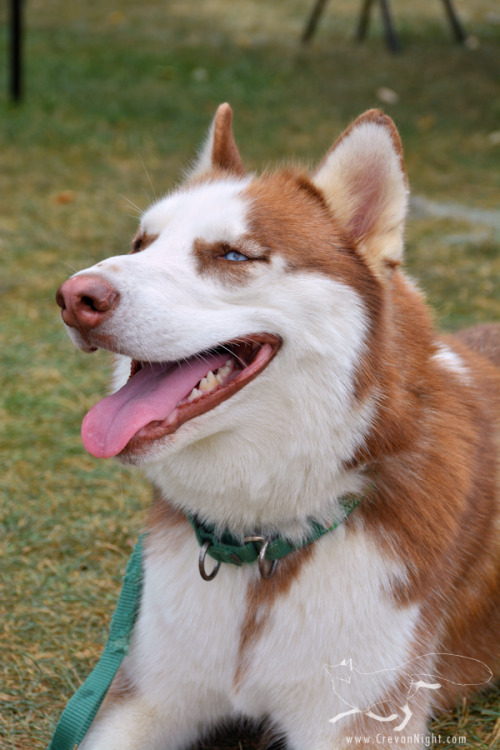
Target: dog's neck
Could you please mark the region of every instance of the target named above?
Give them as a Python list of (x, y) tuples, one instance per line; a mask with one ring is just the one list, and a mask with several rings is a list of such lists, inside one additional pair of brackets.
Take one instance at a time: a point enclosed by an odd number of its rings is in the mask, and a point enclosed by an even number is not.
[[(294, 482), (290, 482), (290, 493), (285, 488), (280, 494), (277, 487), (271, 487), (269, 492), (258, 495), (250, 477), (247, 486), (228, 488), (221, 482), (220, 488), (215, 491), (207, 484), (195, 491), (184, 483), (186, 474), (177, 476), (172, 473), (166, 481), (162, 481), (162, 471), (155, 475), (148, 465), (147, 472), (161, 496), (167, 498), (169, 503), (187, 516), (196, 517), (210, 525), (219, 536), (229, 532), (235, 539), (258, 533), (271, 538), (279, 536), (298, 542), (308, 536), (312, 521), (327, 528), (344, 517), (344, 497), (362, 495), (367, 485), (367, 479), (362, 470), (345, 471), (334, 479), (328, 487), (326, 481), (315, 488), (324, 495), (320, 497), (307, 494), (308, 476), (303, 476), (303, 494), (297, 484), (297, 473), (292, 471)], [(164, 461), (159, 469), (165, 470)], [(291, 496), (292, 489), (298, 496)]]

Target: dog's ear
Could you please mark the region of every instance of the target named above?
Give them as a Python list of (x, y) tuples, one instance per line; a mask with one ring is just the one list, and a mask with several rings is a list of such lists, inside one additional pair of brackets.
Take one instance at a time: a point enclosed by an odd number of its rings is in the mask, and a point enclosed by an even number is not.
[(336, 221), (353, 240), (367, 262), (377, 274), (383, 275), (386, 269), (401, 264), (403, 256), (403, 233), (408, 200), (408, 184), (403, 161), (401, 142), (393, 121), (378, 110), (370, 110), (358, 118), (336, 142), (312, 176), (313, 183), (322, 191)]
[(235, 141), (232, 129), (232, 121), (233, 115), (230, 105), (225, 103), (219, 106), (211, 125), (207, 138), (189, 175), (192, 178), (200, 177), (208, 173), (213, 169), (225, 171), (234, 175), (242, 176), (246, 173)]

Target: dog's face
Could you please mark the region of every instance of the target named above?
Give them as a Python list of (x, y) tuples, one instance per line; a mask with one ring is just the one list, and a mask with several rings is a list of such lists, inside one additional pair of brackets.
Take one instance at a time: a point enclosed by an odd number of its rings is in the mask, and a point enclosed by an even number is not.
[[(245, 174), (232, 136), (230, 107), (221, 105), (200, 160), (188, 184), (156, 204), (144, 214), (130, 254), (110, 258), (70, 278), (57, 294), (63, 317), (74, 343), (87, 352), (101, 347), (116, 353), (115, 393), (95, 406), (83, 421), (82, 436), (86, 448), (97, 457), (117, 456), (125, 462), (146, 464), (153, 479), (167, 471), (174, 486), (177, 468), (186, 460), (201, 487), (213, 477), (230, 489), (232, 475), (237, 486), (247, 479), (257, 485), (279, 484), (276, 467), (279, 462), (307, 464), (312, 454), (321, 454), (329, 480), (350, 460), (367, 435), (374, 414), (376, 390), (367, 387), (363, 369), (369, 359), (375, 361), (370, 342), (382, 309), (387, 276), (400, 259), (402, 226), (406, 204), (406, 186), (397, 136), (391, 121), (377, 113), (367, 113), (350, 128), (311, 177), (290, 169), (257, 177)], [(251, 472), (261, 473), (261, 483)]]

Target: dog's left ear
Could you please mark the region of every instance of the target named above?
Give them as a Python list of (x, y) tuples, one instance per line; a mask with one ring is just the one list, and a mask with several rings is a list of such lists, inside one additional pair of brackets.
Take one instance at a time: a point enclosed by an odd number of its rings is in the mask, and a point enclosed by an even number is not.
[(225, 103), (219, 106), (213, 120), (206, 140), (190, 173), (191, 178), (201, 177), (213, 170), (221, 170), (239, 176), (244, 176), (246, 172), (233, 136), (232, 125), (233, 112), (229, 104)]
[(359, 117), (337, 141), (312, 176), (312, 181), (322, 192), (335, 219), (352, 240), (371, 268), (379, 275), (384, 275), (388, 267), (400, 265), (403, 257), (403, 232), (408, 200), (408, 184), (403, 162), (401, 142), (393, 121), (378, 110), (370, 110)]

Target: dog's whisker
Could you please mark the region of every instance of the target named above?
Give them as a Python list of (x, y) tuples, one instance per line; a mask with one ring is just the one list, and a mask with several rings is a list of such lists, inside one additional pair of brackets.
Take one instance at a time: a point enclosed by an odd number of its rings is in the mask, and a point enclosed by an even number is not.
[(120, 198), (121, 198), (127, 202), (131, 206), (136, 209), (137, 213), (133, 218), (137, 218), (137, 217), (142, 215), (143, 211), (139, 206), (130, 199), (125, 196), (126, 195), (120, 194)]
[(139, 154), (138, 153), (138, 158), (140, 159), (150, 185), (152, 190), (155, 202), (158, 200), (149, 172), (147, 168), (141, 155)]

